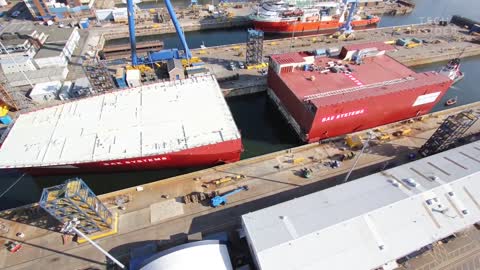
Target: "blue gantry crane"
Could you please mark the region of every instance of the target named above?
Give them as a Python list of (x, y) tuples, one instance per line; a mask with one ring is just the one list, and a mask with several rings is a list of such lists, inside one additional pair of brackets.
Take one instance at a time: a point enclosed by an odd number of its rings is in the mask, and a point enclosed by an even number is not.
[(350, 8), (350, 10), (348, 12), (347, 18), (342, 26), (341, 25), (340, 31), (341, 31), (346, 34), (350, 34), (353, 32), (353, 28), (351, 23), (354, 15), (359, 4), (359, 0), (343, 0), (343, 3), (346, 7), (349, 3), (351, 5)]
[(177, 35), (180, 40), (183, 49), (183, 53), (176, 49), (167, 49), (155, 52), (149, 52), (145, 58), (138, 58), (136, 51), (135, 21), (135, 9), (134, 5), (133, 0), (127, 0), (128, 23), (129, 29), (129, 37), (131, 49), (131, 54), (132, 66), (136, 66), (140, 65), (156, 63), (157, 62), (172, 59), (190, 59), (192, 55), (189, 48), (173, 7), (170, 0), (164, 0), (169, 14), (171, 18), (176, 31)]
[(227, 197), (233, 195), (242, 191), (246, 191), (248, 190), (248, 186), (242, 186), (224, 194), (216, 196), (211, 199), (210, 203), (212, 207), (218, 207), (227, 203)]

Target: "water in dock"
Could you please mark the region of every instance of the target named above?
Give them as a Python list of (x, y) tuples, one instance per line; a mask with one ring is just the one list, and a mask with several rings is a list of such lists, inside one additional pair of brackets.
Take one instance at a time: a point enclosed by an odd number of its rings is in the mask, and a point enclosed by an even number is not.
[[(238, 126), (242, 134), (245, 150), (243, 157), (246, 158), (296, 146), (299, 142), (289, 128), (283, 121), (278, 113), (268, 106), (266, 94), (257, 94), (255, 95), (232, 98), (227, 100)], [(455, 13), (480, 21), (480, 14), (476, 11), (480, 10), (480, 0), (459, 0), (454, 3), (450, 0), (416, 0), (417, 7), (414, 12), (408, 16), (384, 17), (380, 26), (403, 25), (407, 24), (420, 23), (428, 17), (444, 17), (448, 18)], [(16, 185), (3, 195), (10, 185), (18, 179), (19, 175), (4, 172), (0, 172), (0, 210), (38, 201), (42, 188), (61, 183), (70, 176), (54, 176), (33, 178), (26, 176)], [(94, 174), (74, 175), (83, 178), (96, 193), (100, 194), (145, 183), (195, 170), (199, 168), (137, 172), (102, 174)], [(480, 101), (480, 92), (476, 75), (480, 69), (480, 57), (466, 59), (462, 60), (462, 70), (466, 75), (464, 79), (451, 88), (444, 98), (436, 107), (435, 111), (445, 108), (443, 104), (447, 99), (457, 96), (458, 100), (456, 106), (473, 102)], [(219, 45), (243, 42), (246, 38), (244, 29), (230, 30), (191, 32), (187, 33), (187, 38), (192, 48), (199, 47), (203, 40), (207, 46)], [(167, 48), (177, 47), (175, 34), (166, 34), (163, 39)], [(445, 63), (437, 63), (414, 68), (418, 71), (437, 70)]]

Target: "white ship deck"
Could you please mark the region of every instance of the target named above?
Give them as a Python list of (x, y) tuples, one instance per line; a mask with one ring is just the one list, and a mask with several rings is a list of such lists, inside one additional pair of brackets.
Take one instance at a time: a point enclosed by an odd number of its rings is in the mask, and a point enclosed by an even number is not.
[(102, 161), (164, 154), (241, 138), (217, 81), (211, 76), (173, 82), (162, 82), (87, 98), (24, 114), (19, 116), (0, 149), (0, 168), (28, 167), (47, 166)]

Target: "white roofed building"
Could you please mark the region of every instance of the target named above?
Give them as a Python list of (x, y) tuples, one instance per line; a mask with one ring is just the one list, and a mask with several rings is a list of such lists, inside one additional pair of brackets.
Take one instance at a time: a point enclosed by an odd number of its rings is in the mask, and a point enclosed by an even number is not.
[(53, 82), (49, 82), (39, 83), (35, 85), (29, 94), (29, 97), (34, 101), (39, 102), (43, 102), (56, 99), (59, 92), (63, 84), (59, 81), (51, 81)]
[(140, 270), (178, 270), (197, 269), (220, 270), (233, 270), (229, 255), (228, 249), (226, 245), (217, 240), (205, 240), (203, 241), (193, 242), (174, 247), (154, 255), (150, 258), (146, 260)]
[(480, 220), (480, 153), (480, 142), (475, 142), (375, 174), (254, 212), (242, 216), (242, 222), (255, 262), (260, 270), (292, 269), (301, 270), (316, 270), (320, 269), (337, 270), (353, 269), (358, 270), (367, 270), (380, 268), (389, 269), (396, 260), (455, 233), (467, 228)]

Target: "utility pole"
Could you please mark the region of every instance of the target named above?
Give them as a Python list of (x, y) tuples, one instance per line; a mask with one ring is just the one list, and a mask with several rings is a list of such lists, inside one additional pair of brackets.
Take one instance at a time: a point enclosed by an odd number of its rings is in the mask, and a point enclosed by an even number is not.
[(293, 51), (294, 41), (295, 35), (294, 37), (296, 29), (297, 21), (294, 21), (294, 26), (291, 39), (290, 51)]
[(73, 231), (74, 232), (85, 239), (96, 248), (121, 268), (125, 270), (125, 266), (97, 244), (88, 237), (82, 232), (75, 227), (77, 225), (81, 222), (76, 218), (73, 219), (66, 224), (62, 230), (63, 232), (68, 233)]
[(364, 152), (370, 141), (373, 137), (373, 133), (370, 131), (367, 132), (368, 137), (365, 143), (364, 142), (362, 148), (360, 152), (357, 156), (354, 162), (354, 163), (347, 174), (343, 182), (344, 183), (346, 183), (348, 180), (351, 174), (355, 168), (358, 162), (360, 157)]

